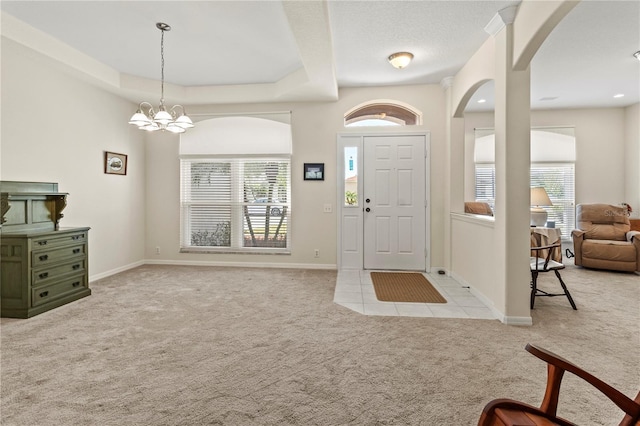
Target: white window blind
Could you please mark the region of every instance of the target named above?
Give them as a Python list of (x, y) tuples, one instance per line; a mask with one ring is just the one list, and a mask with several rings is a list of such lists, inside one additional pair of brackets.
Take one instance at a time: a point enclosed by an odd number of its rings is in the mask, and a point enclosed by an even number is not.
[(290, 161), (292, 146), (290, 117), (288, 113), (264, 114), (264, 118), (248, 116), (226, 116), (200, 121), (197, 126), (181, 136), (180, 145), (181, 234), (180, 239), (180, 250), (184, 252), (201, 251), (290, 253), (291, 198), (290, 193)]
[(495, 207), (495, 166), (492, 164), (476, 164), (475, 171), (475, 201), (487, 202), (494, 211)]
[[(562, 239), (570, 239), (571, 233), (575, 226), (575, 160), (576, 156), (575, 137), (575, 129), (571, 127), (556, 127), (532, 129), (531, 134), (531, 150), (530, 183), (531, 187), (541, 186), (545, 188), (554, 206), (544, 207), (548, 214), (548, 221), (554, 221), (557, 228), (561, 229)], [(475, 165), (475, 195), (476, 201), (488, 202), (495, 209), (495, 134), (493, 129), (475, 129), (474, 159)]]
[[(562, 239), (570, 239), (571, 232), (575, 227), (575, 168), (573, 163), (536, 163), (531, 165), (530, 172), (530, 187), (536, 187), (541, 186), (545, 188), (553, 205), (544, 208), (548, 213), (548, 221), (554, 221), (556, 227), (561, 229)], [(476, 183), (475, 192), (476, 201), (483, 201), (489, 203), (494, 210), (495, 206), (495, 166), (491, 164), (475, 164), (475, 179)]]
[(254, 251), (262, 249), (269, 251), (288, 251), (290, 212), (290, 158), (266, 157), (222, 158), (181, 158), (181, 216), (182, 220), (181, 248), (196, 251)]
[(531, 176), (530, 187), (537, 187), (541, 186), (545, 188), (553, 205), (553, 206), (544, 207), (548, 214), (548, 221), (554, 221), (557, 228), (561, 229), (562, 239), (570, 239), (572, 230), (575, 228), (575, 168), (573, 163), (535, 163), (531, 165)]

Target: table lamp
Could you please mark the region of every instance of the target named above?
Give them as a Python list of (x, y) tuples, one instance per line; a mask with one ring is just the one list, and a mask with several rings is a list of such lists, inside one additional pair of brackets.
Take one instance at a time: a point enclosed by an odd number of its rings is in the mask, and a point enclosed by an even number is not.
[(553, 205), (544, 187), (535, 187), (531, 189), (530, 199), (531, 211), (531, 218), (530, 225), (532, 226), (543, 227), (547, 221), (548, 214), (546, 210), (541, 206), (551, 206)]

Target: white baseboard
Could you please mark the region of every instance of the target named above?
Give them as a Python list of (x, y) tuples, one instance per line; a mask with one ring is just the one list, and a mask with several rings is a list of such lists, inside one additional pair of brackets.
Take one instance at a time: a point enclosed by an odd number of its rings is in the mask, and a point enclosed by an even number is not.
[(447, 271), (447, 269), (443, 267), (431, 267), (429, 271), (431, 274), (435, 275), (439, 275), (439, 271), (445, 271), (445, 275), (448, 276), (450, 276), (449, 271)]
[(148, 264), (151, 265), (165, 265), (188, 266), (222, 266), (233, 267), (256, 268), (306, 269), (327, 270), (337, 270), (337, 265), (333, 264), (306, 264), (296, 263), (298, 264), (282, 263), (228, 262), (198, 261), (157, 260), (148, 259), (136, 262), (109, 271), (89, 276), (90, 283), (134, 268)]
[(118, 273), (144, 265), (146, 261), (139, 261), (111, 270), (102, 273), (89, 276), (89, 281), (90, 283), (98, 280), (104, 278), (114, 275)]
[[(452, 278), (461, 284), (466, 287), (468, 287), (473, 290), (471, 285), (464, 279), (460, 276), (454, 272), (452, 272), (448, 275)], [(485, 302), (484, 299), (483, 302)]]
[(504, 324), (508, 325), (519, 326), (532, 326), (533, 322), (531, 317), (520, 317), (508, 316), (504, 316), (501, 320)]
[(468, 287), (471, 293), (488, 307), (492, 312), (494, 316), (504, 324), (508, 325), (525, 326), (531, 326), (533, 323), (531, 317), (519, 317), (507, 316), (496, 308), (491, 300), (490, 300), (483, 294), (477, 290), (457, 274), (451, 272), (450, 276), (463, 286)]
[(296, 269), (307, 269), (330, 270), (337, 270), (337, 264), (314, 264), (292, 263), (275, 263), (243, 262), (231, 262), (209, 261), (168, 260), (163, 260), (145, 259), (142, 264), (157, 265), (168, 265), (191, 266), (220, 266), (233, 267), (256, 268), (273, 268)]

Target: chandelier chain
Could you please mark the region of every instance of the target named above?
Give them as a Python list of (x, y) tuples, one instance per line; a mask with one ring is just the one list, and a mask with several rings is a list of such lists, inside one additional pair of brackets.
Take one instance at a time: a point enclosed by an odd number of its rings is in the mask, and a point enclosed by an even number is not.
[(165, 30), (161, 30), (161, 105), (164, 105), (164, 34)]

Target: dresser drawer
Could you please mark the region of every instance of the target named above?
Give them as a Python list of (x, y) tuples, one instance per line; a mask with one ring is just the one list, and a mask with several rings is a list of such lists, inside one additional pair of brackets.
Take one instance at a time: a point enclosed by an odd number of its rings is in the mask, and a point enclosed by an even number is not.
[(77, 273), (86, 271), (86, 261), (85, 257), (69, 263), (53, 265), (49, 267), (40, 268), (32, 271), (32, 286), (42, 285), (74, 272)]
[(87, 288), (86, 274), (80, 274), (66, 279), (57, 283), (52, 284), (32, 289), (32, 295), (31, 302), (33, 307), (55, 300), (55, 299), (82, 289)]
[(64, 246), (69, 244), (86, 243), (87, 239), (87, 231), (83, 232), (66, 233), (35, 238), (33, 240), (32, 247), (34, 251), (42, 249), (54, 248)]
[(37, 268), (50, 264), (55, 263), (61, 259), (77, 257), (84, 257), (86, 254), (86, 244), (78, 244), (71, 246), (58, 248), (58, 249), (45, 250), (36, 252), (32, 252), (32, 267)]

